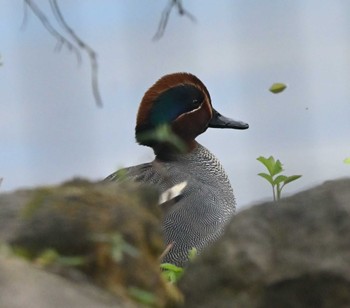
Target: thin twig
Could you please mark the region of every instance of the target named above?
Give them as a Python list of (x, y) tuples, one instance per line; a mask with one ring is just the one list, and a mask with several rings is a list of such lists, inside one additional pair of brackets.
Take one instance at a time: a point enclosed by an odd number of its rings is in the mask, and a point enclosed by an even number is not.
[[(56, 0), (49, 0), (51, 7), (53, 13), (57, 21), (62, 28), (70, 35), (70, 39), (66, 37), (56, 30), (50, 22), (46, 16), (36, 4), (31, 0), (23, 0), (38, 18), (50, 34), (54, 36), (58, 40), (55, 49), (57, 52), (63, 47), (61, 46), (66, 46), (69, 50), (75, 53), (79, 64), (81, 63), (81, 55), (80, 50), (83, 50), (87, 53), (90, 60), (91, 70), (91, 81), (92, 89), (95, 101), (98, 107), (102, 107), (102, 101), (101, 96), (99, 91), (98, 80), (98, 68), (97, 55), (95, 51), (80, 38), (66, 22), (60, 10)], [(23, 24), (26, 22), (27, 16), (26, 10), (25, 12)]]
[(28, 16), (28, 7), (29, 5), (26, 0), (25, 2), (24, 0), (23, 5), (23, 18), (22, 23), (20, 28), (23, 30), (24, 29), (26, 24), (27, 24)]
[(80, 48), (86, 51), (90, 60), (91, 70), (91, 79), (93, 94), (96, 102), (99, 107), (103, 106), (101, 96), (99, 91), (98, 80), (98, 70), (97, 53), (85, 42), (81, 39), (67, 23), (64, 18), (62, 14), (58, 5), (57, 0), (50, 0), (50, 4), (53, 12), (58, 22), (67, 32), (75, 42)]
[(168, 4), (163, 11), (162, 14), (158, 27), (158, 29), (156, 33), (153, 38), (153, 40), (157, 40), (161, 38), (163, 35), (165, 31), (167, 24), (168, 23), (170, 14), (173, 8), (176, 6), (178, 10), (179, 15), (183, 16), (187, 16), (191, 21), (195, 22), (197, 20), (196, 19), (191, 13), (184, 9), (183, 5), (182, 4), (182, 0), (169, 0)]
[(168, 244), (160, 256), (159, 258), (160, 262), (170, 250), (174, 245), (174, 242), (173, 242), (169, 244)]
[[(28, 6), (38, 18), (49, 33), (57, 39), (58, 45), (59, 46), (66, 45), (68, 49), (72, 51), (76, 54), (78, 60), (78, 62), (81, 56), (78, 48), (68, 39), (59, 33), (51, 24), (45, 15), (35, 3), (31, 0), (24, 0), (25, 2)], [(24, 22), (26, 21), (25, 19)], [(57, 51), (57, 46), (56, 49)]]

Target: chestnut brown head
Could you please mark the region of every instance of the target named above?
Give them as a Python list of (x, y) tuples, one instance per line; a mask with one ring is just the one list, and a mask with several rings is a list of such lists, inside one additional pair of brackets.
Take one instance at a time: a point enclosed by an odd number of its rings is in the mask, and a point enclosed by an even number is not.
[(173, 134), (186, 145), (187, 151), (191, 150), (195, 143), (195, 138), (202, 133), (209, 127), (244, 129), (248, 128), (247, 124), (230, 119), (223, 116), (212, 107), (210, 95), (204, 84), (194, 75), (187, 73), (174, 73), (162, 77), (146, 92), (142, 100), (137, 114), (136, 133), (136, 139), (140, 144), (152, 147), (157, 154), (160, 148), (170, 150), (172, 147), (168, 140), (162, 140), (151, 133), (163, 126), (168, 126)]

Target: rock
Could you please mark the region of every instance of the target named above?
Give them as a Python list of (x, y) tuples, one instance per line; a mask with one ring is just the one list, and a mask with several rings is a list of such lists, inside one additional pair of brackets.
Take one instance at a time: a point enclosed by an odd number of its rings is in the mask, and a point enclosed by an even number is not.
[[(97, 290), (97, 294), (103, 288), (114, 295), (115, 299), (122, 303), (118, 307), (138, 306), (142, 303), (162, 308), (167, 302), (179, 299), (180, 295), (175, 288), (170, 286), (164, 281), (159, 268), (159, 257), (164, 249), (161, 227), (161, 215), (158, 205), (158, 193), (149, 188), (130, 183), (102, 183), (94, 184), (79, 179), (59, 186), (38, 188), (0, 195), (0, 242), (9, 244), (12, 255), (20, 255), (46, 269), (46, 273), (14, 261), (11, 270), (7, 271), (7, 278), (0, 281), (0, 289), (15, 293), (12, 289), (15, 281), (23, 280), (16, 292), (12, 306), (5, 305), (0, 295), (0, 307), (15, 307), (20, 306), (16, 299), (33, 298), (32, 307), (44, 307), (47, 300), (44, 293), (71, 303), (62, 307), (91, 307), (81, 303), (82, 292), (80, 284), (85, 285), (88, 280)], [(37, 279), (32, 279), (27, 273), (32, 272)], [(98, 307), (108, 307), (102, 301)], [(22, 279), (20, 272), (25, 267)], [(59, 274), (65, 278), (59, 277), (52, 272)], [(67, 289), (72, 289), (71, 293), (67, 293)], [(52, 295), (56, 288), (57, 295)]]
[(32, 266), (28, 263), (15, 258), (8, 258), (0, 257), (0, 307), (13, 308), (58, 308), (62, 307), (77, 308), (89, 308), (136, 307), (132, 302), (128, 303), (124, 300), (122, 301), (104, 291), (89, 284), (78, 284), (56, 275), (51, 274)]
[[(0, 243), (8, 243), (0, 247), (0, 307), (12, 308), (23, 307), (139, 307), (145, 305), (155, 307), (172, 306), (180, 297), (176, 290), (164, 282), (159, 271), (159, 256), (164, 249), (161, 234), (160, 214), (156, 205), (159, 196), (150, 189), (128, 184), (109, 183), (104, 185), (80, 181), (75, 181), (56, 187), (46, 187), (0, 195)], [(224, 236), (200, 255), (194, 263), (189, 265), (179, 285), (185, 296), (185, 307), (247, 307), (252, 308), (283, 307), (350, 307), (350, 178), (330, 182), (274, 203), (265, 203), (238, 213), (228, 226)], [(55, 251), (53, 262), (42, 257), (48, 251)], [(81, 258), (81, 263), (72, 264), (74, 258)], [(27, 261), (19, 260), (18, 255), (26, 256)]]
[(327, 182), (322, 185), (281, 200), (277, 203), (265, 203), (238, 213), (230, 223), (223, 238), (209, 248), (189, 267), (180, 283), (180, 289), (185, 293), (185, 307), (263, 307), (301, 308), (306, 307), (350, 307), (350, 178)]

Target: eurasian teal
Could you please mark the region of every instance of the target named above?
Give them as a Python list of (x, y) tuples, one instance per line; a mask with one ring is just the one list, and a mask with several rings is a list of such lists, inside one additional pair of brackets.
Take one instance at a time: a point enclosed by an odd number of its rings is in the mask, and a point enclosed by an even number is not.
[[(194, 75), (187, 73), (175, 73), (161, 77), (145, 94), (138, 109), (136, 128), (136, 139), (139, 144), (152, 147), (156, 156), (154, 161), (123, 169), (123, 178), (153, 185), (161, 192), (160, 205), (164, 211), (163, 230), (166, 244), (171, 247), (161, 262), (167, 262), (182, 266), (187, 262), (189, 252), (194, 246), (199, 253), (203, 248), (210, 244), (220, 237), (226, 224), (234, 213), (236, 204), (232, 188), (225, 172), (218, 159), (204, 147), (195, 141), (196, 137), (206, 131), (208, 127), (219, 128), (248, 129), (248, 124), (230, 119), (223, 116), (212, 107), (210, 95), (204, 84)], [(169, 127), (170, 133), (161, 135), (155, 132), (162, 126)], [(105, 178), (109, 181), (118, 180), (118, 171)]]

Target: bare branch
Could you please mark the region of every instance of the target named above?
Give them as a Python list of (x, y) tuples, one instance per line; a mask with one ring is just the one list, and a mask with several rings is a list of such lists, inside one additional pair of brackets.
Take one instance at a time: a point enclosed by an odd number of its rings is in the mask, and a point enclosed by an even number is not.
[(162, 261), (162, 260), (165, 256), (170, 250), (174, 245), (174, 242), (173, 242), (169, 244), (168, 244), (164, 250), (161, 254), (159, 258), (160, 261)]
[[(81, 55), (80, 50), (83, 50), (87, 53), (90, 60), (91, 72), (91, 81), (93, 94), (96, 102), (97, 106), (102, 107), (102, 101), (99, 90), (98, 81), (98, 68), (97, 55), (95, 51), (80, 38), (66, 22), (60, 10), (56, 0), (49, 0), (51, 7), (53, 13), (57, 21), (62, 28), (69, 34), (70, 38), (68, 38), (63, 35), (55, 29), (46, 16), (35, 3), (34, 1), (30, 0), (23, 0), (38, 18), (46, 29), (52, 35), (57, 39), (57, 43), (55, 49), (59, 51), (65, 45), (68, 49), (76, 54), (79, 65), (81, 62)], [(25, 24), (27, 16), (25, 10), (24, 22)]]
[(23, 4), (23, 18), (21, 26), (22, 31), (24, 29), (26, 24), (27, 24), (28, 14), (28, 5), (26, 1), (24, 1)]
[[(31, 0), (24, 0), (25, 2), (28, 6), (38, 18), (49, 33), (57, 39), (58, 46), (61, 46), (66, 45), (69, 50), (74, 52), (76, 55), (79, 62), (81, 61), (81, 56), (78, 48), (71, 42), (65, 37), (58, 32), (51, 24), (47, 18), (46, 16), (35, 3)], [(56, 46), (56, 50), (61, 48), (62, 47), (57, 48)]]
[(93, 94), (96, 102), (99, 107), (102, 107), (102, 101), (99, 90), (98, 81), (98, 70), (97, 53), (86, 43), (79, 37), (67, 23), (64, 18), (59, 8), (56, 0), (50, 0), (50, 4), (57, 21), (70, 36), (81, 49), (86, 51), (90, 60), (91, 70), (91, 79)]
[[(99, 89), (98, 80), (98, 70), (99, 68), (97, 58), (97, 53), (85, 42), (81, 39), (67, 23), (62, 14), (58, 5), (57, 0), (48, 0), (51, 6), (51, 10), (57, 22), (68, 35), (68, 38), (62, 34), (54, 27), (40, 8), (36, 4), (33, 0), (24, 0), (25, 8), (22, 27), (27, 22), (27, 7), (29, 7), (41, 22), (50, 34), (56, 38), (57, 42), (55, 49), (57, 52), (64, 46), (76, 54), (79, 65), (81, 61), (81, 55), (80, 51), (83, 50), (87, 53), (90, 61), (91, 73), (91, 84), (94, 97), (97, 106), (102, 107), (102, 101)], [(195, 21), (195, 17), (184, 8), (181, 0), (169, 0), (168, 4), (163, 11), (157, 32), (153, 38), (153, 40), (157, 40), (162, 37), (167, 26), (170, 14), (174, 7), (176, 7), (179, 15), (183, 16), (187, 16), (190, 20)]]
[(182, 0), (169, 0), (168, 4), (165, 8), (162, 13), (161, 19), (159, 23), (157, 32), (156, 33), (153, 38), (153, 40), (157, 40), (161, 38), (164, 34), (167, 24), (168, 23), (170, 14), (173, 8), (176, 6), (178, 10), (179, 15), (183, 16), (187, 16), (191, 21), (195, 22), (196, 18), (190, 13), (186, 10), (184, 8), (182, 4)]

